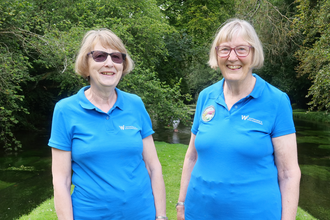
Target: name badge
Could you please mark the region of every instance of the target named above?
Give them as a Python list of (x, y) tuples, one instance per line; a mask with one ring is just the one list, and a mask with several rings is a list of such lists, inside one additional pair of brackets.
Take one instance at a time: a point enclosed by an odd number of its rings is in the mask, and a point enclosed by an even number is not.
[(202, 116), (202, 120), (205, 122), (207, 122), (211, 121), (215, 114), (215, 110), (214, 106), (211, 105), (211, 106), (206, 107), (203, 112)]

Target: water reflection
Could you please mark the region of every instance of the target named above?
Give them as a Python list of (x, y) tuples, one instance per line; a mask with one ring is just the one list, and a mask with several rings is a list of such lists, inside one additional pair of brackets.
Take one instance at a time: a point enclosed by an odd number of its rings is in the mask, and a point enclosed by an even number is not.
[(297, 128), (298, 156), (300, 166), (302, 173), (300, 188), (300, 193), (299, 206), (317, 218), (324, 220), (330, 220), (330, 125), (322, 123), (315, 123), (298, 120), (295, 120), (296, 130)]
[(181, 123), (180, 123), (177, 129), (179, 131), (175, 132), (174, 131), (174, 130), (169, 127), (165, 127), (160, 125), (155, 127), (154, 128), (155, 134), (153, 134), (153, 137), (155, 141), (164, 141), (164, 142), (176, 144), (179, 143), (188, 145), (189, 143), (191, 131), (189, 126), (185, 126)]
[(50, 149), (47, 145), (48, 135), (38, 134), (33, 133), (27, 134), (25, 134), (18, 137), (23, 143), (23, 149), (16, 153), (0, 155), (0, 220), (10, 220), (15, 219), (22, 215), (27, 214), (44, 201), (52, 196), (53, 192), (52, 187), (51, 169), (50, 168), (51, 158)]

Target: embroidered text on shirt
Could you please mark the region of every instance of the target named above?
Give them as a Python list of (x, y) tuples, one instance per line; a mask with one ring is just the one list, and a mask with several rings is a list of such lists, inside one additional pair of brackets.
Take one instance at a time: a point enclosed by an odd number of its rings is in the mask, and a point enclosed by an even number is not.
[(242, 116), (242, 120), (247, 120), (252, 122), (257, 123), (261, 125), (263, 125), (262, 121), (249, 117), (249, 115), (242, 115), (241, 118)]

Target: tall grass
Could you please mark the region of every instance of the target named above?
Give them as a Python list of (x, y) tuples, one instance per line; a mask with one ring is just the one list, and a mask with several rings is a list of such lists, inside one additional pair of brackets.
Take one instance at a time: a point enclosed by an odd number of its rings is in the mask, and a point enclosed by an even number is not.
[[(166, 187), (166, 195), (167, 215), (169, 220), (176, 220), (176, 212), (175, 205), (178, 199), (180, 183), (182, 169), (184, 157), (188, 146), (181, 144), (169, 144), (162, 142), (155, 142), (159, 158), (163, 168), (163, 174)], [(55, 220), (57, 219), (53, 202), (53, 198), (47, 200), (29, 214), (23, 216), (18, 219), (20, 220)], [(296, 220), (317, 220), (299, 207)]]

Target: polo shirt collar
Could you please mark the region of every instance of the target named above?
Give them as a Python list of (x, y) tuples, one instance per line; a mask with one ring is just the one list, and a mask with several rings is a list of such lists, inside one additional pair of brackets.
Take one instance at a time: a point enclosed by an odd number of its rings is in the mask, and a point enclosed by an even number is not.
[[(78, 94), (79, 103), (83, 108), (91, 110), (94, 109), (98, 111), (99, 111), (97, 107), (92, 104), (86, 97), (84, 93), (86, 90), (90, 88), (90, 86), (85, 86), (78, 91), (77, 96)], [(115, 89), (116, 93), (117, 91), (117, 99), (112, 109), (117, 108), (121, 110), (123, 110), (124, 106), (123, 97), (123, 92), (120, 90), (116, 88)]]
[(266, 84), (265, 80), (264, 80), (256, 74), (254, 74), (252, 75), (256, 78), (256, 82), (253, 90), (248, 97), (250, 96), (254, 98), (258, 98), (262, 93)]
[[(257, 75), (258, 74), (253, 73), (252, 75), (256, 78), (256, 82), (254, 87), (252, 91), (247, 97), (247, 98), (249, 97), (258, 98), (262, 93), (266, 83), (262, 78)], [(224, 81), (224, 77), (222, 80), (218, 82), (215, 90), (213, 91), (216, 92), (218, 95), (217, 102), (222, 105), (226, 106), (224, 98), (223, 89)], [(210, 95), (213, 96), (214, 94), (214, 93)]]

